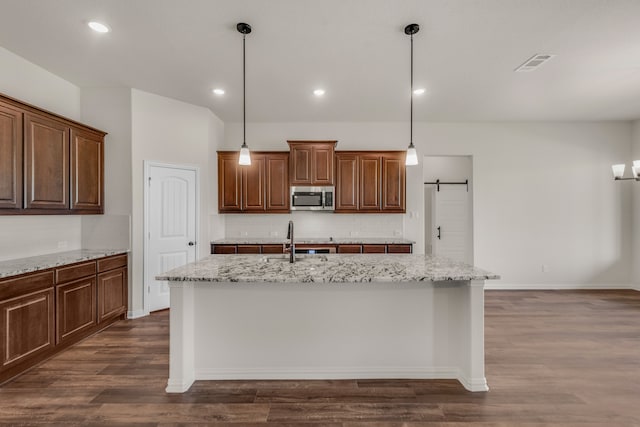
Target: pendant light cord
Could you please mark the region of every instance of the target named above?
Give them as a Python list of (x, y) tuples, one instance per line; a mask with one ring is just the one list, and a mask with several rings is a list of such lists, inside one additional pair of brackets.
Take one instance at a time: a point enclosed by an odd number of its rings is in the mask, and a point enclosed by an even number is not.
[(412, 33), (410, 37), (411, 41), (411, 59), (410, 82), (410, 88), (411, 92), (410, 95), (411, 99), (410, 104), (410, 144), (413, 145), (413, 140), (412, 136), (413, 132), (413, 35)]
[(246, 143), (246, 63), (245, 44), (245, 39), (247, 35), (243, 34), (243, 145), (247, 144)]

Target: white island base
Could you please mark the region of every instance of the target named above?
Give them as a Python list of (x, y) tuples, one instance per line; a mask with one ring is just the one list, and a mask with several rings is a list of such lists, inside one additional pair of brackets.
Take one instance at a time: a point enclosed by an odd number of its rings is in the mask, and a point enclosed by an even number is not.
[(471, 281), (376, 283), (228, 283), (197, 281), (170, 281), (170, 369), (167, 393), (181, 393), (187, 391), (195, 380), (282, 379), (363, 379), (387, 378), (408, 379), (456, 379), (469, 391), (488, 391), (484, 370), (484, 280)]

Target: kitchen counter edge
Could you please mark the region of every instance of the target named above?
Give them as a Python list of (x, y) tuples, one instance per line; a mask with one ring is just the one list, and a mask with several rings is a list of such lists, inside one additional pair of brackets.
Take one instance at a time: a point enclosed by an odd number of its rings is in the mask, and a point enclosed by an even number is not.
[(0, 261), (0, 279), (34, 272), (48, 269), (64, 265), (72, 264), (80, 262), (103, 258), (116, 255), (128, 253), (129, 249), (111, 249), (95, 250), (82, 249), (70, 251), (60, 252), (36, 256)]

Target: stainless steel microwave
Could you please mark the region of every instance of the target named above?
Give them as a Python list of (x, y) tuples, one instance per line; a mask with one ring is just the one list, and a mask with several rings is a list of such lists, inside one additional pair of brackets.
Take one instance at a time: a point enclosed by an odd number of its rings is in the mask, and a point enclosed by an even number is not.
[(331, 211), (334, 211), (334, 197), (335, 187), (331, 186), (291, 186), (291, 210)]

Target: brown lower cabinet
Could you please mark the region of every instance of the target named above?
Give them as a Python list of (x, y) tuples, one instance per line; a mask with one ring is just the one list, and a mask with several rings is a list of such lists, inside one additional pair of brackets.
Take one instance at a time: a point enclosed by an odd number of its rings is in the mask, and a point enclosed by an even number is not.
[[(333, 252), (342, 253), (412, 253), (412, 244), (296, 244), (296, 249), (315, 249), (324, 250), (329, 249)], [(211, 254), (279, 254), (284, 252), (284, 248), (282, 244), (228, 244), (211, 244)]]
[(17, 276), (0, 279), (0, 384), (76, 342), (126, 316), (128, 296), (127, 266), (128, 259), (126, 254), (122, 254)]

